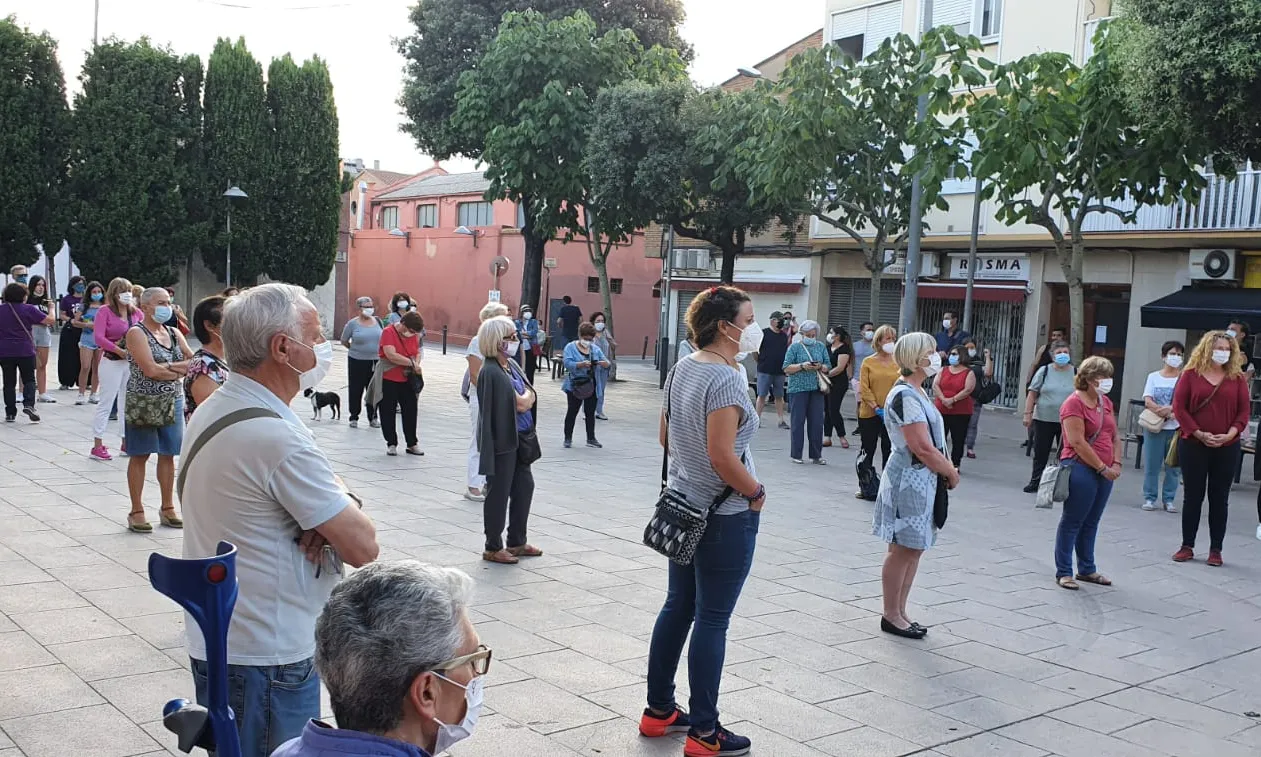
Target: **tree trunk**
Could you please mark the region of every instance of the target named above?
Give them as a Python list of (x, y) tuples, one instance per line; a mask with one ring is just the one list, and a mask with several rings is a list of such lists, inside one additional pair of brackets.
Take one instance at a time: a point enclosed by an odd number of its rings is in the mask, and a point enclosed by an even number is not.
[[(615, 334), (613, 309), (607, 269), (607, 257), (612, 245), (603, 249), (598, 241), (588, 241), (591, 254), (591, 261), (597, 273), (602, 300), (602, 307), (606, 323), (606, 334), (612, 343)], [(610, 370), (610, 380), (616, 380), (616, 348), (610, 343), (610, 353), (609, 358), (612, 366)]]
[(1059, 253), (1069, 291), (1070, 327), (1070, 345), (1075, 365), (1079, 365), (1085, 357), (1084, 286), (1082, 273), (1084, 253), (1084, 243), (1079, 240), (1074, 240), (1067, 254)]
[(876, 267), (871, 273), (871, 281), (870, 302), (869, 319), (878, 326), (883, 325), (879, 317), (881, 296), (882, 292), (881, 284), (883, 273), (882, 268)]
[(520, 201), (523, 209), (524, 224), (521, 230), (524, 242), (524, 256), (522, 274), (522, 292), (519, 304), (533, 306), (535, 314), (544, 312), (538, 308), (542, 285), (542, 274), (547, 238), (537, 233), (531, 211), (531, 198), (523, 196)]
[(745, 246), (745, 233), (743, 229), (739, 229), (727, 238), (729, 242), (719, 245), (722, 255), (722, 264), (720, 272), (720, 283), (726, 285), (734, 285), (734, 267), (737, 256), (743, 254)]

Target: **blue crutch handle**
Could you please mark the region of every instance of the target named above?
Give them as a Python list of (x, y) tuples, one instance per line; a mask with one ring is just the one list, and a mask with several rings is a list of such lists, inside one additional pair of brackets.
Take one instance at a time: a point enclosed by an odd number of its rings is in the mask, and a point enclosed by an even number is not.
[(150, 555), (148, 566), (150, 581), (154, 588), (180, 605), (196, 622), (204, 638), (207, 660), (208, 706), (202, 706), (180, 698), (169, 701), (163, 711), (164, 726), (179, 736), (179, 749), (187, 753), (198, 746), (216, 757), (242, 757), (234, 714), (228, 703), (227, 638), (229, 625), (238, 592), (235, 570), (236, 547), (229, 542), (220, 541), (214, 558), (177, 559), (156, 553)]

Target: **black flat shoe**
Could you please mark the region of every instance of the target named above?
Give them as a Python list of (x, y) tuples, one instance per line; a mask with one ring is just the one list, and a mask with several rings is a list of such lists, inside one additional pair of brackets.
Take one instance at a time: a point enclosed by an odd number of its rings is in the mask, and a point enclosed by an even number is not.
[(1021, 489), (1025, 493), (1036, 493), (1040, 486), (1040, 482), (1031, 482)]
[(927, 631), (913, 624), (906, 629), (900, 629), (886, 619), (882, 617), (880, 626), (882, 631), (899, 637), (918, 640), (924, 638)]
[(922, 625), (916, 622), (911, 622), (910, 628), (915, 629), (923, 632), (926, 635), (930, 627)]

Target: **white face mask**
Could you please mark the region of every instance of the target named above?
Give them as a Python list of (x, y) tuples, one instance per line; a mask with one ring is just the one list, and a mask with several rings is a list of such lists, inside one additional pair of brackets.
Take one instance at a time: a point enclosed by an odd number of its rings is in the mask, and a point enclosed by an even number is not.
[(871, 341), (874, 337), (874, 331), (868, 330), (863, 332), (863, 338), (868, 341)]
[(943, 319), (942, 324), (944, 329), (949, 329), (952, 323), (951, 319)]
[(532, 318), (532, 312), (530, 311), (524, 311), (522, 314), (522, 319), (524, 320), (528, 320)]
[(1224, 332), (1227, 337), (1233, 339), (1237, 337), (1237, 333), (1234, 329), (1229, 329)]
[(511, 357), (515, 356), (519, 349), (520, 345), (518, 341), (510, 341), (503, 344), (503, 351), (506, 356)]
[[(726, 338), (737, 343), (739, 351), (745, 353), (759, 351), (763, 337), (763, 331), (756, 321), (751, 323), (741, 331), (739, 339), (732, 339), (728, 335)], [(736, 327), (735, 323), (727, 322), (731, 326)]]
[(969, 357), (976, 357), (977, 353), (977, 350), (973, 348), (970, 348), (967, 350)]
[(1183, 359), (1181, 355), (1171, 353), (1166, 356), (1165, 359), (1166, 364), (1172, 368), (1176, 369), (1181, 367), (1183, 363)]
[(739, 352), (735, 357), (736, 363), (743, 362), (748, 356), (749, 352)]
[(587, 339), (580, 339), (579, 343), (582, 347), (590, 349), (591, 344), (591, 340)]
[(301, 390), (316, 389), (329, 373), (333, 362), (333, 351), (331, 342), (325, 341), (315, 345), (308, 345), (290, 337), (292, 342), (310, 349), (315, 356), (316, 362), (312, 368), (305, 371), (299, 371), (291, 365), (290, 366), (294, 371), (299, 373)]
[(928, 356), (929, 364), (924, 370), (927, 376), (931, 377), (934, 376), (940, 372), (942, 367), (942, 361), (939, 353), (934, 352)]
[(407, 300), (399, 300), (396, 305), (396, 309), (401, 310), (405, 310), (410, 308), (410, 302)]
[(364, 316), (369, 317), (374, 316), (375, 312), (375, 307), (366, 307), (361, 309)]
[(124, 305), (131, 305), (133, 302), (133, 295), (129, 292), (125, 292), (120, 294), (118, 298), (120, 303)]
[(1230, 360), (1231, 350), (1213, 350), (1212, 357), (1213, 362), (1219, 365), (1224, 365)]
[(595, 329), (596, 327), (597, 332), (603, 332), (606, 327), (606, 323), (600, 322), (595, 324)]
[(453, 685), (464, 689), (467, 708), (465, 715), (459, 724), (446, 724), (434, 718), (439, 727), (436, 739), (434, 754), (439, 754), (447, 751), (454, 745), (470, 737), (478, 721), (484, 698), (484, 683), (481, 676), (472, 679), (467, 686), (463, 686), (435, 672), (435, 675)]
[(1101, 394), (1107, 394), (1111, 392), (1113, 387), (1114, 382), (1112, 378), (1104, 378), (1099, 380), (1098, 387), (1098, 392)]
[(829, 332), (826, 336), (826, 343), (830, 345), (834, 343), (835, 337), (835, 333)]
[(887, 354), (891, 355), (894, 353), (896, 346), (896, 342), (888, 342), (882, 345), (882, 350)]

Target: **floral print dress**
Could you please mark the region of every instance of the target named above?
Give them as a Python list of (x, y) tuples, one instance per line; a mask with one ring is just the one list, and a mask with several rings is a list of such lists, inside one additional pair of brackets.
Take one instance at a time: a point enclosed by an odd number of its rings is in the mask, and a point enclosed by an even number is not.
[(184, 414), (186, 422), (198, 405), (192, 395), (192, 387), (198, 376), (206, 376), (220, 386), (225, 382), (229, 372), (227, 365), (219, 358), (203, 349), (199, 349), (194, 355), (183, 382), (184, 404)]

